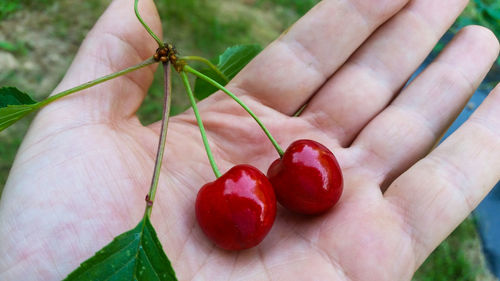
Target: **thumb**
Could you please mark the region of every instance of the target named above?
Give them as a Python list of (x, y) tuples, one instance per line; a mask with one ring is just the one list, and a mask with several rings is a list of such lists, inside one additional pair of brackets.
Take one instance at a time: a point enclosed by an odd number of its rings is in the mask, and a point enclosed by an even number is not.
[[(147, 32), (136, 17), (134, 11), (134, 0), (114, 0), (88, 34), (81, 46), (73, 62), (62, 81), (54, 91), (54, 94), (95, 79), (105, 75), (113, 73), (141, 62), (152, 56), (157, 48), (157, 43)], [(78, 120), (78, 122), (106, 123), (116, 121), (133, 116), (140, 105), (152, 81), (156, 64), (114, 79), (64, 98), (48, 106), (41, 114), (64, 114), (66, 120)], [(138, 6), (139, 12), (144, 20), (157, 35), (161, 37), (161, 24), (157, 10), (152, 0), (140, 0)]]

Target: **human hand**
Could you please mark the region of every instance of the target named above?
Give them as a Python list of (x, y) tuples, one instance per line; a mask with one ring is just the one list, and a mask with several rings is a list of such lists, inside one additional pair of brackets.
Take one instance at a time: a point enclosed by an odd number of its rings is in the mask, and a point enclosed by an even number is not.
[[(190, 110), (170, 120), (166, 155), (151, 220), (180, 280), (408, 280), (433, 249), (465, 218), (500, 178), (500, 87), (496, 88), (468, 121), (441, 145), (429, 152), (481, 81), (498, 54), (498, 42), (491, 32), (479, 27), (468, 27), (462, 30), (437, 59), (405, 89), (400, 90), (467, 2), (416, 0), (405, 6), (407, 1), (333, 1), (324, 0), (247, 66), (228, 86), (248, 104), (269, 128), (283, 147), (300, 138), (314, 139), (329, 147), (337, 157), (344, 173), (344, 193), (335, 208), (319, 217), (300, 217), (279, 208), (276, 222), (269, 234), (258, 247), (240, 252), (227, 252), (215, 247), (202, 233), (195, 220), (194, 203), (196, 193), (203, 184), (215, 179), (205, 154), (193, 114)], [(143, 127), (135, 114), (153, 78), (152, 66), (48, 105), (38, 114), (20, 148), (5, 188), (0, 205), (0, 280), (60, 280), (119, 234), (133, 227), (143, 214), (144, 198), (150, 183), (159, 131), (158, 123)], [(115, 0), (87, 37), (67, 74), (56, 92), (140, 62), (153, 54), (156, 45), (132, 14), (132, 0)], [(235, 102), (218, 93), (199, 104), (216, 160), (223, 172), (236, 164), (249, 163), (264, 171), (278, 155), (253, 120)], [(140, 1), (141, 14), (160, 35), (159, 19), (152, 1)], [(300, 117), (291, 117), (307, 100), (309, 104)]]

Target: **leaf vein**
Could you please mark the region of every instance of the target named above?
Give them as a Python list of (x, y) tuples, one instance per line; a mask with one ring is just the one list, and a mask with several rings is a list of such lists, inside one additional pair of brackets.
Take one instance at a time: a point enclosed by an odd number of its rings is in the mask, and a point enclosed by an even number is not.
[[(116, 251), (111, 254), (104, 259), (95, 264), (94, 264), (90, 266), (84, 271), (80, 274), (80, 276), (84, 275), (86, 273), (91, 269), (107, 260), (108, 260), (112, 257), (118, 253), (122, 251), (131, 245), (131, 244), (137, 240), (138, 239), (132, 239), (131, 242), (124, 246), (125, 247), (120, 248)], [(133, 260), (132, 258), (131, 260)], [(135, 234), (134, 235), (135, 237)]]

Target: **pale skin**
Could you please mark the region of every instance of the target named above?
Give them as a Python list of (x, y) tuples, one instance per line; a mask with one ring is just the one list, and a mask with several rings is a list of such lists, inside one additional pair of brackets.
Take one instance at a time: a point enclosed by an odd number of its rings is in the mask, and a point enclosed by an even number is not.
[[(317, 140), (332, 149), (344, 171), (345, 189), (340, 201), (329, 213), (316, 217), (300, 217), (280, 208), (273, 229), (259, 246), (246, 251), (229, 252), (218, 249), (203, 235), (194, 218), (194, 202), (197, 191), (204, 184), (215, 179), (206, 157), (192, 110), (171, 119), (164, 164), (152, 217), (152, 222), (180, 280), (410, 280), (415, 271), (437, 245), (462, 221), (500, 179), (500, 87), (495, 88), (466, 124), (433, 150), (437, 140), (460, 111), (498, 56), (499, 44), (493, 34), (485, 28), (471, 26), (460, 31), (435, 62), (407, 87), (400, 92), (406, 81), (465, 6), (467, 1), (399, 0), (324, 0), (247, 66), (228, 86), (254, 110), (285, 149), (295, 139), (305, 138)], [(152, 173), (160, 123), (142, 126), (135, 114), (152, 80), (154, 67), (150, 67), (73, 95), (48, 106), (37, 115), (24, 140), (11, 170), (0, 204), (0, 280), (60, 280), (119, 234), (134, 227), (142, 216)], [(151, 56), (157, 47), (134, 16), (132, 0), (115, 0), (87, 37), (66, 76), (54, 92), (58, 92), (137, 63)], [(199, 104), (216, 160), (222, 173), (237, 164), (252, 164), (264, 172), (277, 154), (257, 125), (240, 107), (220, 92)], [(160, 21), (152, 0), (142, 0), (139, 6), (142, 16), (161, 35)], [(308, 100), (310, 104), (298, 118), (290, 116)]]

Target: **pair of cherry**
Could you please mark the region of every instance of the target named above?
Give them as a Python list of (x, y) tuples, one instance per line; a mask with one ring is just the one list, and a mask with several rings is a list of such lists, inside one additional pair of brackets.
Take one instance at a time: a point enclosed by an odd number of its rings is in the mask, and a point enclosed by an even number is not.
[(236, 165), (216, 180), (206, 184), (199, 190), (196, 201), (196, 217), (201, 228), (204, 232), (215, 244), (224, 249), (231, 250), (240, 250), (250, 248), (260, 243), (270, 230), (274, 222), (276, 214), (276, 200), (284, 207), (296, 213), (310, 215), (314, 215), (324, 213), (337, 203), (341, 195), (343, 187), (343, 177), (338, 163), (331, 151), (321, 144), (312, 140), (299, 140), (292, 143), (284, 153), (282, 157), (275, 160), (270, 166), (267, 173), (267, 177), (255, 167), (248, 165)]

